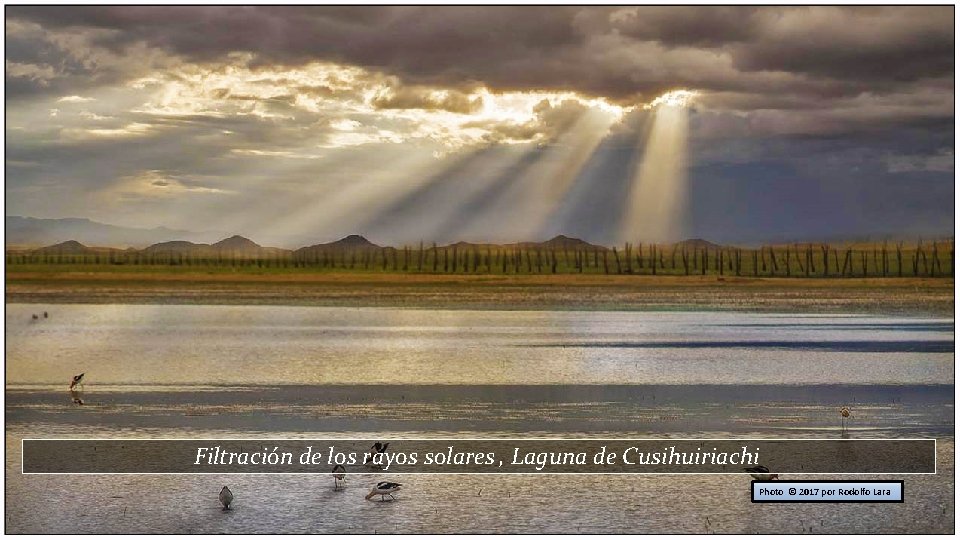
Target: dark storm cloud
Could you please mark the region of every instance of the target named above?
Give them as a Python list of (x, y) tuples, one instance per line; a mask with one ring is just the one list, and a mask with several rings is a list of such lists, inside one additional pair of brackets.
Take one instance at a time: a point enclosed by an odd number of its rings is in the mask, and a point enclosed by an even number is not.
[(169, 61), (159, 49), (151, 49), (141, 41), (127, 41), (122, 49), (115, 50), (95, 45), (111, 36), (125, 36), (123, 32), (92, 27), (72, 27), (68, 32), (51, 32), (45, 25), (8, 15), (5, 23), (7, 97), (16, 99), (22, 97), (54, 95), (60, 92), (77, 91), (125, 82), (144, 75), (150, 70), (167, 66)]
[(653, 40), (675, 47), (723, 48), (730, 51), (737, 67), (745, 71), (780, 71), (858, 81), (895, 80), (903, 81), (952, 75), (954, 46), (953, 6), (919, 8), (903, 7), (821, 7), (697, 7), (634, 8), (622, 11), (612, 17), (611, 25), (623, 34), (642, 41)]
[(138, 40), (196, 62), (217, 61), (229, 52), (246, 51), (257, 53), (257, 62), (291, 65), (321, 59), (384, 69), (412, 80), (453, 84), (471, 84), (491, 74), (489, 62), (506, 66), (512, 59), (525, 62), (529, 55), (579, 41), (570, 23), (574, 11), (566, 8), (543, 9), (521, 15), (509, 8), (275, 8), (232, 8), (210, 7), (148, 8), (126, 7), (81, 8), (64, 10), (35, 7), (9, 12), (13, 17), (37, 22), (48, 28), (61, 29), (93, 28), (116, 31), (96, 39), (96, 44), (118, 51)]
[(871, 83), (890, 81), (900, 82), (953, 75), (954, 50), (953, 7), (945, 6), (937, 8), (892, 7), (888, 8), (795, 8), (775, 18), (766, 12), (760, 15), (760, 31), (752, 46), (742, 46), (734, 49), (735, 65), (744, 70), (776, 70)]
[(642, 41), (656, 40), (670, 46), (688, 46), (717, 47), (732, 43), (748, 42), (760, 35), (760, 27), (758, 14), (763, 8), (747, 7), (700, 7), (693, 9), (686, 7), (645, 7), (643, 8), (623, 8), (606, 17), (609, 22), (599, 21), (600, 26), (608, 24), (623, 34)]
[[(629, 8), (535, 7), (462, 7), (99, 7), (95, 8), (10, 7), (8, 17), (36, 22), (49, 29), (94, 29), (101, 31), (92, 42), (118, 52), (139, 41), (192, 61), (215, 61), (234, 51), (255, 52), (258, 62), (294, 64), (323, 59), (385, 70), (410, 81), (459, 86), (483, 83), (498, 89), (535, 88), (568, 89), (618, 98), (659, 92), (679, 82), (697, 83), (702, 91), (742, 89), (741, 74), (758, 75), (751, 83), (773, 89), (778, 83), (776, 72), (806, 79), (806, 91), (815, 96), (849, 95), (875, 87), (953, 76), (953, 7), (910, 7), (651, 7)], [(675, 52), (677, 57), (663, 64), (655, 55)], [(658, 69), (636, 69), (647, 64), (660, 64)], [(690, 73), (712, 64), (707, 73)]]

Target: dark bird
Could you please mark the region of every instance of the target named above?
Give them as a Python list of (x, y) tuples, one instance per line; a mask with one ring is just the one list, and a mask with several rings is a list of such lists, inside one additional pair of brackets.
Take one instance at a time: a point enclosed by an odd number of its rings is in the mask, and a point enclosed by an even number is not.
[(335, 489), (341, 489), (345, 484), (345, 480), (346, 476), (345, 474), (346, 470), (343, 465), (338, 464), (333, 468), (332, 472), (335, 482)]
[(364, 499), (369, 500), (377, 495), (381, 495), (381, 501), (385, 501), (385, 496), (389, 495), (393, 500), (397, 499), (392, 495), (401, 489), (402, 484), (390, 482), (379, 482), (368, 494)]
[(72, 390), (78, 385), (82, 386), (82, 381), (85, 374), (86, 373), (81, 373), (81, 374), (74, 376), (70, 384), (70, 389)]
[(33, 314), (32, 316), (32, 320), (38, 320), (39, 318), (37, 314)]
[(43, 312), (43, 317), (44, 319), (48, 318), (48, 312), (46, 311)]
[(769, 469), (765, 466), (759, 465), (754, 467), (744, 468), (744, 471), (748, 472), (754, 479), (763, 481), (778, 480), (780, 475), (776, 474), (771, 474)]
[(850, 417), (850, 412), (848, 408), (844, 406), (840, 410), (841, 422), (842, 432), (846, 432), (846, 419)]
[(224, 510), (229, 510), (229, 507), (232, 502), (234, 498), (233, 494), (227, 486), (223, 486), (219, 494), (218, 498)]
[(382, 454), (386, 452), (388, 447), (390, 443), (382, 443), (378, 441), (371, 447), (372, 452), (366, 459), (364, 463), (365, 465), (370, 463), (374, 458), (375, 454)]

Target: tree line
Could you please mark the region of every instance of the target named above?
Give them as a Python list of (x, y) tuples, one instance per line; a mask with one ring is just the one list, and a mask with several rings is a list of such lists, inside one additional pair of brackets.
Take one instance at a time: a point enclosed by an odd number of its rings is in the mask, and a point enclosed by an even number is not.
[(949, 277), (954, 275), (954, 248), (952, 240), (939, 241), (921, 241), (908, 245), (903, 242), (858, 246), (835, 246), (811, 243), (747, 248), (682, 243), (670, 244), (627, 243), (609, 248), (586, 244), (566, 247), (531, 247), (457, 244), (449, 246), (424, 245), (396, 247), (318, 248), (295, 252), (276, 253), (265, 256), (225, 252), (215, 255), (168, 252), (124, 251), (117, 250), (82, 254), (7, 251), (5, 260), (10, 267), (29, 265), (56, 265), (164, 267), (291, 269), (326, 271), (351, 271), (444, 274), (569, 274), (778, 277)]

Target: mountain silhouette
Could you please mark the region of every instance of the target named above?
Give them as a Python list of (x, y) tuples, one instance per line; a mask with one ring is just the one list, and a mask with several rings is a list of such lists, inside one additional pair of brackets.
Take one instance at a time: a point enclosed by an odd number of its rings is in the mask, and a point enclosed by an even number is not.
[(380, 249), (380, 246), (371, 242), (362, 235), (352, 234), (333, 242), (317, 244), (300, 248), (294, 251), (297, 253), (301, 253), (320, 250), (339, 249), (363, 249), (367, 248), (376, 249)]

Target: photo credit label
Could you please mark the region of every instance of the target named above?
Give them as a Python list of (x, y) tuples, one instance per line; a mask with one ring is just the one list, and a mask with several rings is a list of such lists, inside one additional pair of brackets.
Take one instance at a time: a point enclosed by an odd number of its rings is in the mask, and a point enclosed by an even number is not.
[(870, 502), (903, 503), (903, 480), (866, 481), (837, 481), (753, 481), (751, 487), (751, 501), (755, 503), (773, 503), (780, 502), (791, 503), (826, 502), (841, 503)]

